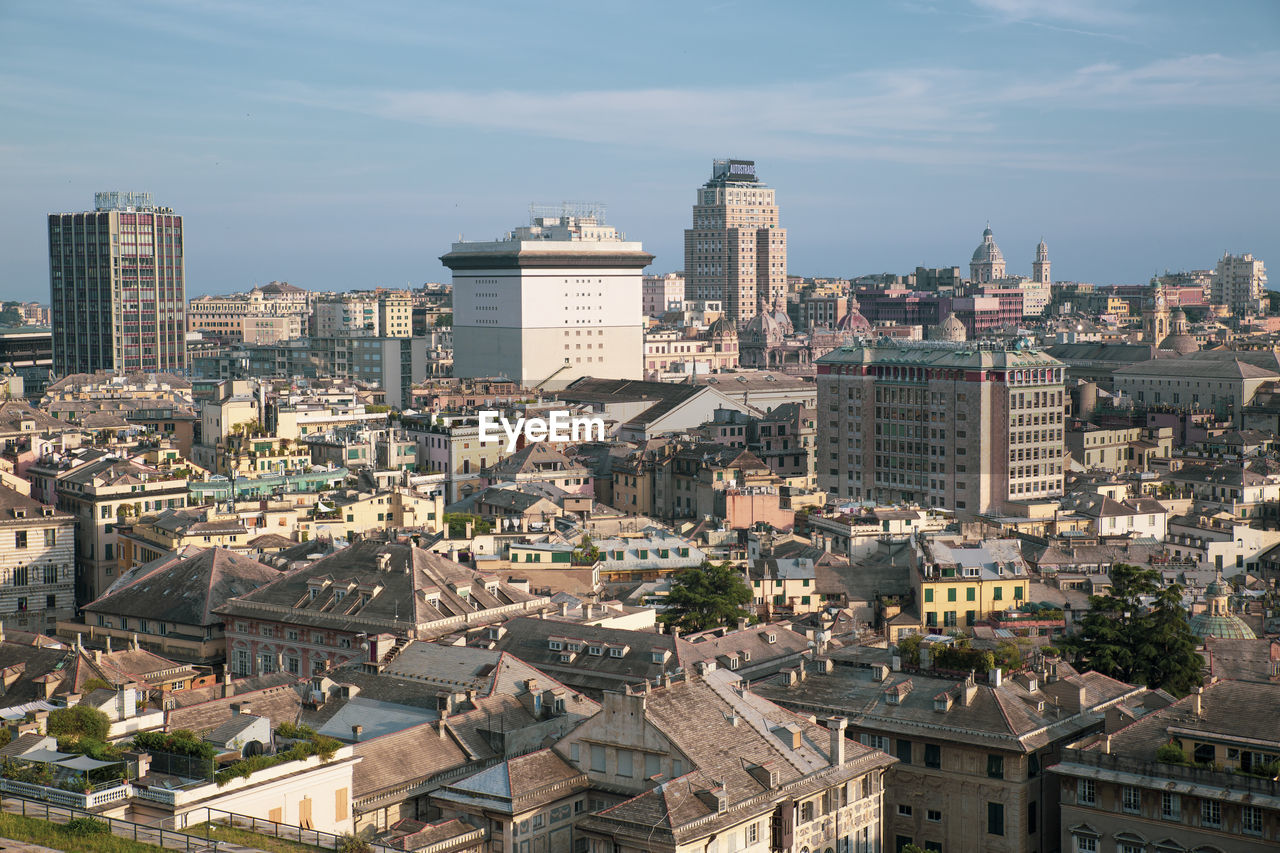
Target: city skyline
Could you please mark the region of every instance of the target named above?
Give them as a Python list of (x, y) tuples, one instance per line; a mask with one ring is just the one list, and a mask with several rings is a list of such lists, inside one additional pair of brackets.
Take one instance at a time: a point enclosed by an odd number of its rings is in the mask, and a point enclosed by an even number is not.
[[(313, 290), (412, 285), (448, 278), (438, 259), (459, 236), (488, 241), (508, 230), (531, 202), (591, 197), (609, 204), (610, 222), (657, 256), (650, 273), (681, 269), (690, 198), (713, 157), (754, 159), (785, 213), (791, 275), (908, 273), (917, 266), (964, 266), (988, 219), (1013, 274), (1030, 275), (1037, 242), (1046, 239), (1059, 280), (1138, 283), (1165, 269), (1211, 269), (1224, 251), (1273, 258), (1276, 170), (1270, 150), (1280, 92), (1280, 53), (1269, 49), (1280, 11), (1262, 2), (1207, 9), (1188, 3), (1054, 4), (1017, 0), (977, 0), (962, 6), (905, 3), (866, 10), (818, 3), (798, 11), (747, 3), (709, 9), (654, 5), (600, 7), (564, 17), (514, 6), (490, 15), (462, 5), (360, 12), (347, 8), (204, 4), (9, 8), (0, 13), (0, 86), (9, 120), (0, 144), (9, 203), (0, 213), (0, 298), (48, 298), (46, 214), (78, 210), (96, 190), (147, 190), (183, 212), (189, 225), (188, 295), (241, 290), (279, 278)], [(486, 49), (450, 33), (484, 31)], [(711, 40), (732, 21), (740, 37)]]

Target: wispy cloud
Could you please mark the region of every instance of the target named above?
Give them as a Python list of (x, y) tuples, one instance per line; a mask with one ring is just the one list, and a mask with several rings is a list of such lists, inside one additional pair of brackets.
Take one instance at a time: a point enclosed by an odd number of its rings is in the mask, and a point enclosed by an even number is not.
[[(860, 72), (825, 81), (760, 87), (612, 89), (552, 92), (541, 90), (318, 89), (297, 83), (278, 88), (272, 97), (400, 122), (504, 132), (581, 142), (703, 151), (729, 144), (780, 157), (828, 156), (944, 165), (998, 163), (1007, 167), (1106, 170), (1117, 168), (1117, 161), (1099, 157), (1099, 142), (1082, 151), (1079, 140), (1029, 136), (1017, 122), (1029, 106), (1048, 112), (1140, 111), (1164, 108), (1217, 107), (1269, 112), (1280, 108), (1280, 52), (1237, 58), (1213, 54), (1164, 59), (1142, 65), (1097, 64), (1058, 74), (1015, 80), (988, 72), (936, 67)], [(1120, 148), (1100, 152), (1113, 158), (1124, 156)]]
[(1045, 23), (1095, 28), (1119, 28), (1132, 26), (1138, 23), (1138, 16), (1131, 10), (1132, 3), (1125, 0), (971, 0), (972, 4), (980, 11), (996, 18), (1011, 22), (1030, 23)]

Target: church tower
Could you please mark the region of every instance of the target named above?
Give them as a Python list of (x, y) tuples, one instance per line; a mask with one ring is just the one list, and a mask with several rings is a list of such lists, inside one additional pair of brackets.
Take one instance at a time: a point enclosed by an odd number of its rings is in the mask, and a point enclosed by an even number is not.
[(1158, 280), (1153, 279), (1147, 306), (1144, 311), (1144, 343), (1158, 346), (1170, 333), (1170, 314), (1167, 304), (1163, 286)]
[(1051, 284), (1050, 262), (1048, 256), (1047, 247), (1043, 239), (1039, 243), (1036, 250), (1036, 257), (1033, 267), (1033, 278), (1034, 282), (1048, 285)]

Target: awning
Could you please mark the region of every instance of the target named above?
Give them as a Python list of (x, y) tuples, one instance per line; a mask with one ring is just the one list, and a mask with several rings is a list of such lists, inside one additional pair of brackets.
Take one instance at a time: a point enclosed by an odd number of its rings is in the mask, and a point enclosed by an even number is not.
[(59, 763), (67, 759), (75, 758), (74, 754), (61, 753), (55, 750), (42, 749), (38, 749), (30, 752), (15, 756), (11, 756), (12, 759), (44, 763)]
[(67, 760), (58, 762), (58, 766), (74, 770), (83, 771), (89, 771), (119, 764), (122, 762), (109, 762), (96, 760), (84, 755), (82, 755)]

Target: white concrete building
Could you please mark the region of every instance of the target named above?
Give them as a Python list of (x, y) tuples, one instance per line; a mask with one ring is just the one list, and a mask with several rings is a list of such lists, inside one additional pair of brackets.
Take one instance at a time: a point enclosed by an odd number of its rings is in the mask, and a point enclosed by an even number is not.
[(676, 272), (663, 275), (647, 275), (643, 277), (643, 310), (645, 315), (651, 317), (659, 317), (670, 311), (682, 311), (685, 299), (685, 281), (682, 273)]
[(1238, 255), (1224, 254), (1214, 269), (1211, 285), (1211, 302), (1215, 305), (1227, 305), (1233, 315), (1240, 316), (1263, 313), (1267, 280), (1265, 265), (1251, 254)]
[(604, 225), (597, 215), (534, 217), (532, 226), (521, 227), (495, 242), (457, 242), (441, 261), (453, 271), (454, 328), (454, 377), (505, 377), (529, 386), (558, 388), (582, 376), (617, 379), (641, 379), (643, 372), (642, 270), (654, 259), (638, 242), (626, 242), (616, 229)]

